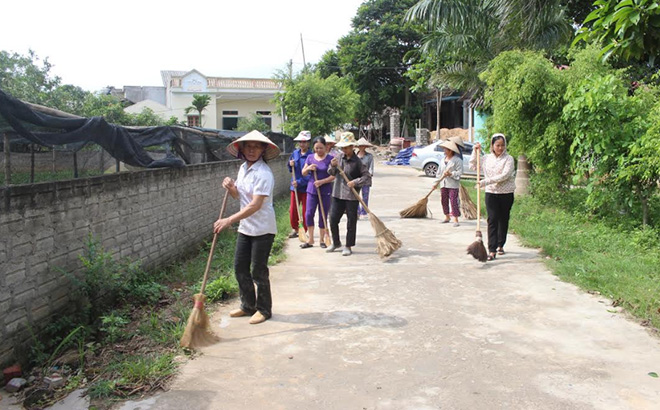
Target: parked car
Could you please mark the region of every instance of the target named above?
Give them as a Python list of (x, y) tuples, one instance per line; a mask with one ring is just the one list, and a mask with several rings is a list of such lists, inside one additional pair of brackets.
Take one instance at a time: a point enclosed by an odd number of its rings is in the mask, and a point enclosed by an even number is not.
[[(410, 164), (413, 168), (424, 171), (425, 175), (431, 177), (435, 177), (440, 165), (444, 158), (444, 150), (440, 145), (443, 141), (437, 141), (425, 147), (420, 147), (413, 150), (410, 160)], [(476, 175), (476, 171), (469, 169), (469, 163), (472, 152), (473, 144), (469, 142), (464, 142), (465, 146), (463, 150), (463, 173), (465, 174)]]

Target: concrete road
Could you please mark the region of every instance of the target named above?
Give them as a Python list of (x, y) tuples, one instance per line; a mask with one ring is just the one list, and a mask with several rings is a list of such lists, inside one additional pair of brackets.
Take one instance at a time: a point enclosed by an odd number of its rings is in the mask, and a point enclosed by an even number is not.
[(606, 299), (580, 291), (575, 286), (559, 281), (545, 268), (537, 251), (521, 247), (515, 236), (509, 236), (506, 255), (484, 265), (472, 259), (464, 250), (474, 239), (475, 221), (463, 221), (459, 227), (439, 223), (442, 218), (439, 195), (434, 195), (430, 204), (435, 219), (399, 219), (398, 212), (424, 196), (433, 182), (411, 168), (378, 165), (371, 198), (371, 209), (404, 244), (391, 258), (382, 261), (375, 252), (375, 241), (370, 223), (364, 219), (358, 222), (358, 243), (351, 257), (325, 253), (317, 246), (302, 251), (296, 238), (289, 241), (287, 262), (271, 268), (275, 316), (261, 325), (248, 325), (248, 318), (229, 318), (227, 313), (238, 305), (237, 301), (221, 308), (212, 319), (221, 342), (204, 350), (204, 355), (186, 364), (170, 391), (139, 402), (124, 403), (121, 409), (356, 409), (660, 409), (660, 379), (649, 377), (648, 372), (660, 372), (660, 340), (623, 314)]

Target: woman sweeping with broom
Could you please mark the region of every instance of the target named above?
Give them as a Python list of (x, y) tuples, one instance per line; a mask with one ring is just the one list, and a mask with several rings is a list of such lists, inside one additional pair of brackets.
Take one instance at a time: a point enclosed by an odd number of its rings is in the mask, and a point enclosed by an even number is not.
[(494, 260), (498, 254), (504, 255), (504, 246), (506, 242), (510, 213), (514, 201), (515, 181), (515, 170), (513, 157), (506, 152), (506, 137), (500, 133), (495, 133), (491, 138), (491, 153), (481, 156), (481, 143), (475, 144), (469, 167), (475, 170), (479, 158), (484, 177), (476, 188), (480, 189), (485, 186), (486, 195), (485, 200), (488, 216), (488, 260)]
[(238, 139), (227, 147), (227, 151), (233, 156), (246, 161), (240, 167), (236, 181), (228, 177), (224, 179), (223, 186), (233, 198), (240, 200), (240, 211), (228, 217), (219, 219), (214, 223), (214, 232), (218, 233), (235, 223), (240, 221), (234, 261), (235, 273), (239, 287), (241, 306), (229, 313), (231, 317), (251, 316), (249, 324), (260, 324), (272, 316), (272, 300), (267, 262), (277, 230), (273, 201), (274, 176), (266, 161), (277, 157), (280, 152), (279, 148), (263, 134), (255, 130)]
[(463, 172), (463, 160), (459, 157), (460, 151), (456, 143), (447, 139), (439, 145), (444, 149), (445, 155), (440, 168), (437, 174), (440, 179), (439, 184), (441, 195), (441, 200), (443, 211), (445, 218), (441, 223), (449, 223), (452, 216), (454, 219), (454, 227), (460, 226), (458, 218), (461, 214), (459, 206), (459, 192), (461, 176)]
[(325, 238), (328, 234), (326, 225), (327, 221), (325, 217), (328, 213), (330, 209), (332, 183), (336, 178), (328, 174), (328, 169), (333, 156), (327, 153), (327, 146), (324, 137), (316, 137), (313, 142), (313, 146), (314, 154), (307, 157), (306, 162), (302, 170), (302, 175), (308, 177), (313, 173), (314, 177), (308, 184), (307, 191), (307, 211), (305, 217), (306, 226), (308, 227), (309, 241), (299, 246), (304, 249), (312, 247), (314, 243), (314, 217), (318, 210), (319, 223), (318, 221), (320, 244), (321, 248), (326, 248)]
[[(354, 147), (356, 143), (353, 133), (345, 132), (336, 147), (342, 150), (341, 154), (331, 160), (328, 172), (331, 176), (336, 176), (332, 192), (332, 202), (329, 220), (333, 243), (325, 252), (333, 252), (342, 246), (339, 233), (339, 222), (345, 212), (347, 217), (347, 230), (345, 246), (342, 252), (342, 256), (351, 256), (353, 246), (355, 245), (358, 207), (359, 201), (350, 189), (356, 189), (369, 182), (370, 178), (368, 170), (354, 152)], [(340, 175), (340, 168), (347, 177), (348, 181)]]

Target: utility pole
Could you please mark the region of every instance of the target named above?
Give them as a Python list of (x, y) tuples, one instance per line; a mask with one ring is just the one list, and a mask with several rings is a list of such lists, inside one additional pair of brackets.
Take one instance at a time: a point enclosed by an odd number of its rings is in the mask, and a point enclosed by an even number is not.
[(306, 62), (305, 55), (303, 39), (302, 34), (301, 32), (300, 36), (301, 42), (302, 53), (303, 61), (304, 68), (306, 68)]

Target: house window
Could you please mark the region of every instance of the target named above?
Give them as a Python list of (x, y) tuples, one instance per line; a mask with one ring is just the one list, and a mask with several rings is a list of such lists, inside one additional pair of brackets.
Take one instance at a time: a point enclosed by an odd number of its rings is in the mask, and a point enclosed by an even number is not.
[(271, 111), (256, 111), (256, 114), (261, 117), (261, 118), (268, 127), (272, 130), (272, 120), (271, 115), (272, 115)]
[(227, 110), (222, 112), (223, 115), (232, 116), (238, 116), (238, 111), (231, 110)]
[(223, 117), (222, 122), (222, 129), (225, 130), (234, 130), (237, 128), (238, 124), (239, 117)]
[(189, 115), (187, 116), (187, 120), (188, 126), (194, 127), (192, 126), (200, 126), (199, 120), (199, 116), (197, 115)]
[(271, 111), (256, 111), (256, 114), (262, 116), (271, 116)]

